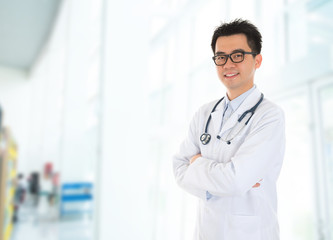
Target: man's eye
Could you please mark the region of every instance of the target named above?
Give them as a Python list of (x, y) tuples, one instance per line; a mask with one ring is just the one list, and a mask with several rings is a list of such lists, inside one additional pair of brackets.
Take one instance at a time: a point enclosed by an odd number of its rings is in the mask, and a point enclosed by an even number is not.
[(219, 56), (218, 55), (217, 60), (225, 60), (225, 56)]

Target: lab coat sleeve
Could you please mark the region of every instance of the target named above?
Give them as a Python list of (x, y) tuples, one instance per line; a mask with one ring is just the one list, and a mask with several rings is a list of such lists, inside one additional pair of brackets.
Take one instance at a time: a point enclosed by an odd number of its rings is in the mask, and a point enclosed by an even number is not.
[(173, 170), (176, 181), (179, 186), (189, 193), (193, 195), (202, 199), (206, 199), (206, 191), (197, 187), (192, 184), (188, 184), (184, 182), (184, 176), (190, 165), (190, 159), (197, 154), (200, 153), (200, 150), (196, 139), (200, 139), (198, 135), (197, 137), (196, 130), (199, 113), (197, 112), (191, 122), (187, 138), (183, 141), (177, 154), (173, 158)]
[(243, 195), (248, 191), (261, 179), (265, 179), (265, 177), (276, 180), (279, 174), (282, 164), (285, 146), (285, 131), (283, 111), (276, 107), (264, 114), (262, 118), (253, 123), (249, 133), (232, 158), (226, 163), (222, 163), (215, 160), (202, 157), (198, 158), (195, 162), (190, 165), (182, 178), (183, 184), (198, 189), (206, 190), (210, 193), (216, 196), (236, 196)]

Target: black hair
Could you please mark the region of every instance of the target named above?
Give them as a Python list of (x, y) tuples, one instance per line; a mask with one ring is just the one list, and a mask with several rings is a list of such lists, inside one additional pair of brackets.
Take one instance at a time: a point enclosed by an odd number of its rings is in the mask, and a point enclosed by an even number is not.
[(251, 49), (251, 51), (256, 53), (257, 54), (261, 53), (262, 43), (262, 38), (261, 34), (256, 26), (251, 23), (248, 20), (236, 19), (235, 20), (229, 23), (223, 23), (215, 29), (212, 39), (211, 46), (214, 54), (215, 54), (215, 50), (216, 44), (217, 39), (222, 36), (229, 36), (237, 34), (243, 34), (246, 36), (248, 45)]

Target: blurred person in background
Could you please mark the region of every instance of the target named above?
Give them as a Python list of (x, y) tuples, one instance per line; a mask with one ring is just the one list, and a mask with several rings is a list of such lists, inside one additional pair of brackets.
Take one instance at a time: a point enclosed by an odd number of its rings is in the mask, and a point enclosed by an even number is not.
[(227, 90), (223, 98), (213, 101), (202, 106), (195, 114), (190, 124), (188, 135), (181, 145), (178, 153), (174, 156), (173, 161), (174, 174), (177, 182), (183, 189), (199, 198), (199, 204), (195, 235), (194, 240), (279, 240), (279, 230), (277, 216), (277, 201), (276, 184), (282, 164), (285, 147), (285, 131), (284, 114), (278, 106), (265, 98), (254, 83), (255, 72), (261, 66), (262, 60), (261, 50), (262, 44), (262, 37), (256, 26), (248, 21), (237, 19), (229, 23), (224, 23), (217, 27), (213, 35), (211, 45), (214, 54), (213, 58), (219, 78)]
[(38, 206), (38, 199), (40, 190), (40, 186), (39, 173), (37, 172), (32, 172), (29, 177), (28, 181), (29, 195), (31, 199), (31, 202), (33, 206)]
[(14, 212), (13, 221), (15, 222), (19, 220), (18, 217), (18, 213), (20, 206), (21, 205), (22, 205), (25, 199), (25, 196), (27, 187), (27, 183), (25, 179), (24, 180), (24, 175), (20, 173), (17, 177), (15, 194), (14, 203)]

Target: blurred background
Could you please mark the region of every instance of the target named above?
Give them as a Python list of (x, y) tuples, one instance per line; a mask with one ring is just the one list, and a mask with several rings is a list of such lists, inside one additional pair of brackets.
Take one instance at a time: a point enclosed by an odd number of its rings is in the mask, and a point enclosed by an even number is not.
[(278, 103), (285, 110), (287, 141), (286, 155), (278, 186), (281, 240), (333, 240), (333, 2), (329, 0), (144, 0), (140, 1), (84, 0), (12, 0), (0, 2), (0, 103), (1, 107), (0, 170), (0, 239), (9, 240), (66, 240), (98, 240), (121, 239), (154, 240), (191, 240), (196, 212), (196, 199), (179, 189), (175, 184), (172, 173), (172, 156), (187, 133), (189, 122), (195, 111), (204, 103), (221, 97), (226, 92), (217, 77), (210, 47), (211, 37), (215, 28), (222, 22), (238, 18), (248, 19), (257, 25), (263, 36), (263, 64), (256, 74), (256, 84), (266, 97)]

